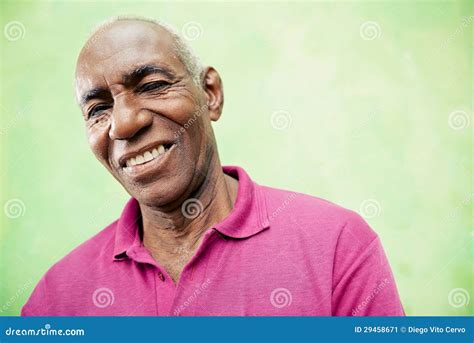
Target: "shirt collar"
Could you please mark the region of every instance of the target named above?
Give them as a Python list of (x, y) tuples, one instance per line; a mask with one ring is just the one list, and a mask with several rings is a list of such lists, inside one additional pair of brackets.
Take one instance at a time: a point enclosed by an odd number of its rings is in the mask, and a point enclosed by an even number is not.
[[(233, 208), (227, 217), (222, 221), (214, 226), (213, 228), (223, 235), (232, 238), (241, 239), (250, 237), (257, 234), (265, 229), (269, 228), (269, 222), (265, 200), (260, 188), (252, 181), (248, 175), (242, 168), (234, 166), (225, 166), (223, 169), (224, 173), (235, 178), (239, 181), (236, 200)], [(140, 237), (139, 228), (138, 224), (141, 219), (140, 209), (137, 199), (131, 198), (127, 203), (123, 210), (116, 227), (114, 251), (114, 259), (120, 259), (127, 256), (126, 254), (134, 247), (142, 245)]]
[(254, 235), (269, 227), (269, 222), (265, 200), (258, 185), (253, 182), (248, 175), (242, 168), (234, 166), (223, 166), (224, 173), (235, 178), (239, 181), (236, 200), (233, 208), (227, 217), (222, 221), (214, 226), (216, 230), (225, 235), (234, 238), (246, 238)]
[(114, 259), (120, 259), (128, 256), (126, 254), (132, 247), (141, 245), (139, 229), (139, 222), (141, 219), (141, 215), (138, 201), (131, 197), (124, 208), (116, 226), (114, 252)]

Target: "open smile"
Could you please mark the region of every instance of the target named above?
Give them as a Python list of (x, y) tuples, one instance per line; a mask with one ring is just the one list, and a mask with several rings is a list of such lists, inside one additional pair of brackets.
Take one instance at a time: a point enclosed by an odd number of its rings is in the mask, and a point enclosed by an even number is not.
[(158, 164), (160, 164), (164, 161), (168, 154), (170, 150), (172, 150), (175, 145), (174, 143), (167, 143), (163, 144), (158, 144), (149, 148), (144, 151), (122, 157), (119, 162), (121, 166), (123, 171), (129, 175), (140, 174), (149, 168), (152, 168)]

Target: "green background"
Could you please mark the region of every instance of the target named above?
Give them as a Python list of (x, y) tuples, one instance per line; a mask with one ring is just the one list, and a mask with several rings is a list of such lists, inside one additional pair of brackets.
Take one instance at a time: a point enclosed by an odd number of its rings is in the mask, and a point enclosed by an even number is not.
[[(243, 166), (258, 183), (315, 195), (360, 212), (381, 238), (392, 266), (406, 312), (410, 315), (474, 315), (473, 265), (472, 112), (472, 29), (474, 20), (471, 2), (219, 2), (41, 2), (1, 1), (1, 93), (0, 304), (0, 315), (17, 315), (38, 280), (54, 262), (118, 217), (128, 195), (95, 159), (87, 144), (82, 116), (74, 101), (73, 78), (76, 57), (90, 30), (99, 22), (113, 15), (143, 15), (168, 22), (178, 29), (193, 27), (198, 30), (185, 33), (203, 62), (214, 66), (223, 78), (225, 93), (224, 114), (215, 127), (222, 163)], [(9, 24), (14, 21), (22, 23), (16, 33)], [(363, 29), (373, 24), (374, 31)]]

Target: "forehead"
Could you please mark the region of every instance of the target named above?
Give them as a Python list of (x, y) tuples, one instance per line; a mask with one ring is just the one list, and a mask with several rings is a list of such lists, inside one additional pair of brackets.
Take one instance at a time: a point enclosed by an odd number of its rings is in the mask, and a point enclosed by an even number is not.
[(116, 22), (97, 31), (88, 41), (83, 48), (79, 56), (76, 68), (76, 78), (78, 91), (84, 88), (94, 86), (101, 82), (113, 83), (118, 82), (123, 74), (140, 65), (147, 63), (152, 63), (165, 66), (178, 72), (184, 68), (176, 54), (174, 37), (166, 30), (155, 24), (145, 22), (124, 20)]

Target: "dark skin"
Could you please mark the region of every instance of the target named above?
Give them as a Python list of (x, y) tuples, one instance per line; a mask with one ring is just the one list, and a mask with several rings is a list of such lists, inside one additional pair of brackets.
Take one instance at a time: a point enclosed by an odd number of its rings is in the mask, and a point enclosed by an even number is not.
[[(122, 185), (140, 204), (144, 245), (159, 264), (164, 267), (173, 280), (177, 282), (183, 268), (197, 249), (205, 231), (225, 218), (231, 210), (236, 198), (238, 182), (223, 173), (211, 124), (220, 118), (223, 106), (223, 86), (218, 72), (213, 67), (206, 67), (203, 71), (201, 85), (196, 85), (185, 66), (175, 53), (173, 37), (158, 25), (136, 20), (124, 20), (113, 23), (92, 36), (81, 51), (76, 68), (76, 94), (84, 116), (89, 144), (96, 157)], [(166, 152), (159, 158), (143, 164), (127, 167), (127, 160), (159, 145), (166, 147)], [(187, 218), (182, 211), (183, 202), (191, 198), (198, 199), (203, 209), (196, 218)]]

